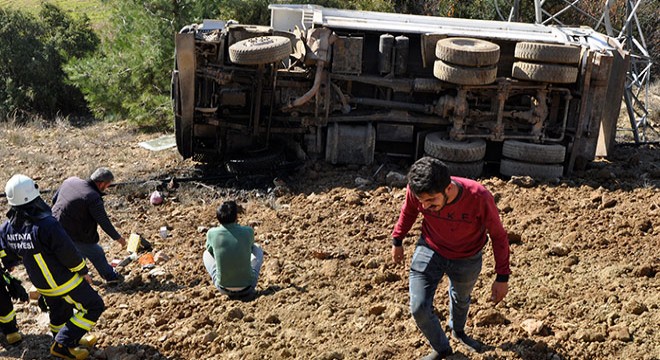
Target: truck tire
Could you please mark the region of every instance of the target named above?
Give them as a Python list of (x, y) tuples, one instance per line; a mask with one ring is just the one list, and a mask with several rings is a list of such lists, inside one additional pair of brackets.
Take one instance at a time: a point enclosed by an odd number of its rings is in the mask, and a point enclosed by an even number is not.
[(464, 163), (444, 161), (448, 168), (450, 176), (454, 176), (475, 179), (481, 176), (483, 170), (484, 162), (483, 160), (473, 162), (468, 162)]
[[(174, 71), (172, 72), (171, 91), (172, 105), (174, 112), (174, 138), (176, 141), (176, 148), (185, 160), (193, 155), (193, 130), (194, 106), (190, 106), (194, 101), (195, 94), (190, 85), (194, 76), (195, 71), (194, 62), (194, 34), (190, 33), (185, 36), (177, 36), (177, 53), (174, 60)], [(184, 89), (181, 88), (181, 76), (188, 81), (184, 81)], [(189, 102), (184, 105), (183, 99)]]
[(225, 166), (227, 171), (232, 174), (241, 175), (246, 175), (262, 173), (277, 169), (277, 168), (285, 159), (283, 149), (280, 147), (274, 147), (262, 151), (244, 154), (232, 158), (227, 161)]
[(258, 65), (271, 63), (280, 61), (288, 57), (291, 53), (291, 46), (290, 39), (279, 36), (260, 36), (239, 41), (233, 44), (229, 48), (229, 58), (233, 63), (241, 65)]
[(188, 132), (184, 136), (184, 128), (188, 129), (192, 125), (182, 123), (184, 121), (180, 115), (181, 111), (181, 100), (178, 86), (179, 82), (178, 77), (178, 69), (175, 61), (175, 70), (172, 75), (171, 86), (171, 97), (173, 108), (175, 124), (174, 131), (175, 129), (175, 138), (177, 149), (181, 155), (185, 158), (193, 156), (190, 150), (189, 152), (191, 139), (187, 136)]
[(492, 83), (495, 81), (497, 74), (497, 66), (481, 67), (467, 67), (449, 64), (441, 60), (436, 60), (434, 64), (434, 69), (433, 73), (436, 78), (446, 82), (461, 85), (484, 85)]
[(513, 63), (512, 73), (512, 77), (522, 80), (542, 82), (568, 84), (577, 82), (578, 70), (575, 66), (549, 64), (540, 64), (518, 61)]
[(557, 144), (538, 144), (530, 143), (514, 140), (507, 140), (503, 142), (502, 155), (507, 158), (533, 163), (541, 164), (554, 163), (564, 163), (566, 149), (565, 146)]
[(460, 141), (450, 140), (446, 132), (434, 132), (428, 134), (425, 139), (424, 148), (425, 153), (440, 160), (454, 162), (465, 163), (478, 161), (484, 158), (486, 150), (486, 142), (482, 139), (468, 139), (464, 141)]
[(502, 159), (500, 165), (500, 173), (505, 176), (529, 176), (533, 178), (545, 179), (558, 178), (562, 177), (563, 173), (563, 165), (559, 164), (538, 164), (530, 163), (507, 159)]
[(435, 53), (438, 59), (447, 63), (465, 66), (469, 66), (478, 67), (494, 65), (498, 63), (500, 54), (500, 49), (499, 45), (484, 40), (469, 38), (463, 38), (457, 37), (455, 38), (446, 38), (437, 41)]
[(550, 44), (531, 42), (517, 42), (515, 49), (515, 58), (527, 61), (536, 62), (573, 65), (579, 64), (580, 60), (581, 47), (562, 44)]
[(179, 116), (175, 116), (175, 139), (178, 151), (183, 158), (188, 158), (193, 155), (192, 148), (192, 124), (189, 124), (188, 121)]

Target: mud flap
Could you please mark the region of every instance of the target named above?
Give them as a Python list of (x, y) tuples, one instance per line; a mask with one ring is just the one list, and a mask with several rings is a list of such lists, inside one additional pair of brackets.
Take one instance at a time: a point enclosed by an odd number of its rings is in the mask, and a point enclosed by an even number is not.
[(195, 89), (194, 85), (195, 81), (196, 64), (195, 57), (195, 37), (194, 33), (188, 33), (184, 34), (176, 34), (175, 38), (176, 54), (176, 61), (178, 69), (178, 82), (177, 86), (180, 100), (180, 118), (176, 119), (175, 127), (178, 149), (181, 155), (185, 158), (191, 157), (193, 154), (192, 142), (193, 144), (193, 124), (195, 97)]

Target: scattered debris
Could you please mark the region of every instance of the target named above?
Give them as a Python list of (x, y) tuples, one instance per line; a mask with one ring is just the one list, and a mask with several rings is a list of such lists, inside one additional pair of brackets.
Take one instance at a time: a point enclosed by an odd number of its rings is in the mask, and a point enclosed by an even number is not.
[(174, 133), (171, 135), (167, 135), (151, 140), (137, 143), (138, 145), (148, 150), (153, 151), (159, 151), (167, 149), (176, 147), (176, 142)]
[(406, 175), (394, 171), (390, 171), (386, 176), (386, 184), (391, 187), (398, 187), (403, 188), (407, 186), (407, 179)]
[(150, 203), (153, 205), (158, 205), (162, 204), (164, 199), (163, 198), (162, 194), (158, 191), (157, 190), (153, 192), (152, 193), (150, 197)]

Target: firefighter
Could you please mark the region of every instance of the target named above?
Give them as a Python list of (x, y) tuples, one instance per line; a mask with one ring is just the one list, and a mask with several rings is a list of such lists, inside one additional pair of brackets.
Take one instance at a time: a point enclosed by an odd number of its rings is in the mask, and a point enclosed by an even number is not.
[[(12, 289), (17, 289), (16, 285), (22, 289), (20, 300), (24, 301), (28, 301), (28, 296), (24, 289), (21, 286), (19, 280), (15, 279), (8, 274), (5, 269), (0, 268), (0, 330), (5, 335), (7, 343), (10, 345), (16, 344), (22, 340), (22, 335), (18, 332), (18, 328), (16, 318), (16, 314), (13, 307), (12, 298), (16, 298), (18, 296)], [(5, 252), (0, 249), (0, 256), (4, 256)]]
[(6, 197), (11, 208), (7, 214), (8, 219), (0, 228), (0, 246), (8, 257), (14, 256), (21, 260), (32, 283), (44, 298), (49, 310), (51, 332), (55, 334), (54, 341), (50, 348), (50, 355), (65, 359), (86, 359), (89, 355), (89, 351), (81, 346), (94, 346), (97, 337), (86, 334), (94, 325), (105, 308), (103, 301), (96, 291), (91, 287), (91, 279), (85, 262), (76, 249), (72, 241), (63, 228), (52, 215), (50, 207), (41, 199), (37, 185), (31, 178), (19, 174), (13, 176), (5, 186)]

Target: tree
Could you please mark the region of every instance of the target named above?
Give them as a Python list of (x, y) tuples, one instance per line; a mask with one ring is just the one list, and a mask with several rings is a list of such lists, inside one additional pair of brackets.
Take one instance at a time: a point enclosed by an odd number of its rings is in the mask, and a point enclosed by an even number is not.
[(18, 117), (40, 116), (50, 118), (59, 113), (79, 112), (85, 109), (85, 103), (81, 93), (74, 87), (66, 83), (66, 77), (61, 66), (70, 59), (94, 51), (98, 43), (98, 39), (91, 30), (88, 19), (84, 17), (79, 20), (75, 20), (55, 6), (43, 3), (39, 18), (21, 11), (7, 10), (0, 10), (0, 97), (0, 119), (4, 119), (11, 115)]

